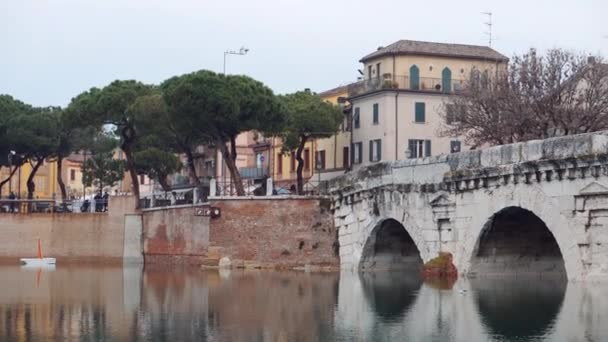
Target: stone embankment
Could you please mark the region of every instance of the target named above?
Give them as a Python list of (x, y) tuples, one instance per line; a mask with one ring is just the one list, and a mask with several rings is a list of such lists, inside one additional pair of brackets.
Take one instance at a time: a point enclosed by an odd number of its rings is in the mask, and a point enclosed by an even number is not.
[(36, 256), (36, 239), (41, 239), (45, 255), (57, 258), (59, 263), (73, 261), (164, 264), (199, 265), (216, 268), (223, 257), (225, 267), (326, 269), (339, 266), (337, 236), (327, 199), (316, 197), (291, 197), (274, 196), (249, 198), (213, 198), (208, 205), (221, 210), (221, 216), (212, 218), (200, 215), (203, 204), (139, 210), (134, 210), (132, 197), (110, 197), (108, 213), (69, 213), (5, 214), (0, 217), (0, 260), (10, 263), (17, 263), (19, 258)]

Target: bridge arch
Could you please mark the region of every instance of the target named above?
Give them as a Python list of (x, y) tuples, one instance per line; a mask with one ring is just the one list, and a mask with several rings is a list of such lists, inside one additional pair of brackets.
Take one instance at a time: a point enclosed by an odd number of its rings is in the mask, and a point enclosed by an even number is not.
[(548, 274), (561, 276), (565, 275), (564, 259), (557, 243), (551, 232), (543, 221), (531, 211), (519, 207), (511, 206), (502, 209), (491, 216), (480, 232), (471, 261), (470, 273), (487, 274)]
[(364, 235), (366, 239), (361, 252), (361, 256), (359, 264), (359, 270), (396, 270), (413, 271), (418, 272), (421, 268), (423, 264), (422, 254), (419, 248), (421, 241), (417, 243), (411, 233), (412, 229), (408, 230), (405, 225), (393, 218), (384, 218), (372, 223), (369, 233)]
[[(540, 233), (535, 237), (539, 239), (553, 239), (557, 249), (552, 249), (551, 243), (548, 241), (549, 254), (553, 253), (554, 258), (558, 252), (563, 260), (563, 269), (568, 279), (573, 280), (581, 279), (583, 272), (582, 258), (577, 247), (575, 233), (572, 229), (573, 225), (567, 217), (560, 211), (560, 207), (554, 199), (548, 196), (539, 188), (526, 185), (528, 188), (524, 191), (516, 186), (506, 186), (491, 192), (476, 192), (474, 201), (479, 204), (475, 208), (475, 214), (472, 218), (464, 245), (464, 250), (459, 269), (466, 273), (483, 271), (479, 266), (477, 258), (484, 240), (492, 230), (491, 223), (500, 216), (511, 215), (522, 215), (526, 223), (534, 225), (536, 231), (546, 229), (546, 234)], [(482, 254), (492, 252), (491, 250), (482, 250)], [(500, 246), (494, 246), (489, 248), (500, 248)], [(504, 217), (500, 218), (504, 221)]]

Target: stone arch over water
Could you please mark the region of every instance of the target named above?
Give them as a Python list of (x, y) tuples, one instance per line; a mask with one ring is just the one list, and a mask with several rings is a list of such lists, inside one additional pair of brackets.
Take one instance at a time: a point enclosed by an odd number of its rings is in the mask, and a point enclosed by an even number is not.
[(484, 225), (479, 235), (471, 260), (471, 265), (469, 273), (480, 275), (536, 274), (566, 276), (566, 270), (563, 255), (555, 238), (545, 222), (531, 211), (517, 206), (508, 206), (495, 213)]
[(401, 270), (406, 271), (419, 272), (423, 264), (423, 260), (419, 249), (412, 237), (401, 223), (394, 219), (385, 219), (376, 224), (369, 235), (363, 248), (359, 265), (359, 270)]

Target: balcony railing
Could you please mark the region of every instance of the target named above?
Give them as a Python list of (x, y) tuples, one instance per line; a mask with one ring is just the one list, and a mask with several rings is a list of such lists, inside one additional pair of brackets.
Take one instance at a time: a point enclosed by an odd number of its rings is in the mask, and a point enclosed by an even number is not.
[(452, 94), (457, 93), (464, 89), (465, 81), (454, 79), (444, 80), (440, 78), (430, 78), (420, 77), (417, 79), (412, 79), (408, 76), (396, 76), (394, 77), (386, 77), (366, 79), (349, 85), (348, 89), (350, 97), (357, 96), (376, 91), (388, 89), (403, 90), (419, 91)]
[(240, 168), (239, 171), (240, 174), (242, 179), (260, 179), (265, 177), (268, 176), (268, 169), (266, 168), (248, 167), (244, 167), (246, 168)]

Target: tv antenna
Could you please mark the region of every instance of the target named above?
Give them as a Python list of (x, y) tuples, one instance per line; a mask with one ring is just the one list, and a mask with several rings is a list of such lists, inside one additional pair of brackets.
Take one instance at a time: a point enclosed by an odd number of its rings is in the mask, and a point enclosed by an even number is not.
[(488, 38), (488, 46), (491, 47), (492, 47), (493, 36), (492, 35), (492, 25), (493, 27), (492, 18), (492, 12), (482, 12), (482, 14), (486, 15), (488, 18), (487, 22), (483, 23), (487, 26), (487, 31), (484, 32), (485, 34)]

